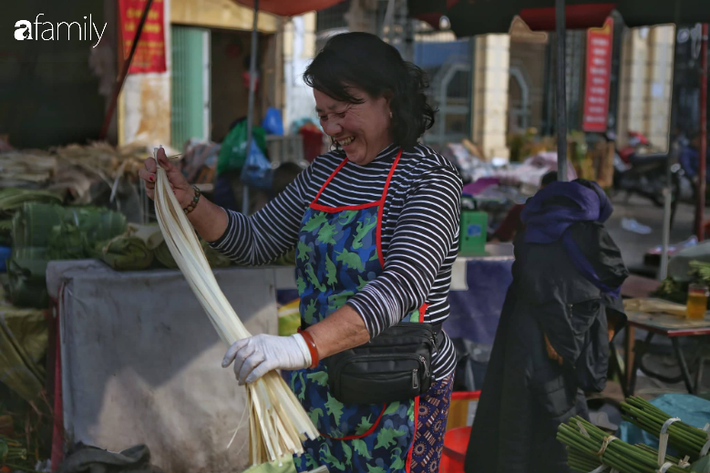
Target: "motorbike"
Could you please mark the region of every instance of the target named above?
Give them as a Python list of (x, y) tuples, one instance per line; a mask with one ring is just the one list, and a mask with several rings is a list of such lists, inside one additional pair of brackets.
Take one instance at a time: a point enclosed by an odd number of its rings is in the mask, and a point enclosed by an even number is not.
[[(668, 185), (668, 177), (670, 177), (670, 187), (672, 202), (672, 215), (674, 215), (677, 204), (680, 198), (681, 182), (683, 171), (677, 161), (677, 154), (672, 145), (668, 153), (653, 152), (653, 149), (647, 137), (640, 133), (630, 132), (628, 145), (616, 151), (614, 157), (614, 170), (613, 187), (615, 193), (625, 191), (628, 198), (634, 194), (650, 200), (655, 206), (664, 207), (664, 191)], [(609, 133), (606, 138), (614, 140), (613, 134)]]

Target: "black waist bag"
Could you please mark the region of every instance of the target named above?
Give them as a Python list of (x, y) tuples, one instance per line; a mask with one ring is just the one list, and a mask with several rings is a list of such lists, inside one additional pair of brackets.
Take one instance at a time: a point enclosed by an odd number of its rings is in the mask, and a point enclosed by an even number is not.
[(328, 371), (330, 393), (339, 401), (348, 404), (379, 404), (412, 399), (428, 391), (432, 383), (432, 371), (431, 367), (432, 355), (438, 345), (437, 341), (443, 340), (443, 333), (431, 325), (423, 323), (401, 323), (387, 329), (366, 344), (334, 355), (323, 360)]

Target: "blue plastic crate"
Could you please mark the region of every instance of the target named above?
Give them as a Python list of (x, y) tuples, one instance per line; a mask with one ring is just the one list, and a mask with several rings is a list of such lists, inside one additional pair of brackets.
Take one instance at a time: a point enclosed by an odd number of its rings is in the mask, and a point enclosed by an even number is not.
[(9, 247), (4, 246), (0, 246), (0, 273), (3, 273), (7, 271), (7, 267), (6, 263), (9, 258), (10, 258), (11, 252), (11, 248)]

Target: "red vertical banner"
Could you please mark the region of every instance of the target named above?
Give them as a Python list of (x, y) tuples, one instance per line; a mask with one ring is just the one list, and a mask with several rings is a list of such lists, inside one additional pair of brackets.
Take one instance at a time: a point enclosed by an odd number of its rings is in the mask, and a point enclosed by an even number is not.
[[(140, 39), (128, 73), (166, 72), (166, 52), (164, 28), (164, 0), (153, 0), (150, 10), (146, 19)], [(135, 38), (140, 20), (148, 0), (119, 0), (120, 31), (123, 54), (123, 60), (127, 60)]]
[(588, 29), (587, 38), (586, 84), (583, 119), (583, 130), (587, 132), (598, 132), (602, 133), (606, 131), (609, 106), (609, 94), (611, 71), (613, 36), (613, 19), (608, 17), (603, 27)]

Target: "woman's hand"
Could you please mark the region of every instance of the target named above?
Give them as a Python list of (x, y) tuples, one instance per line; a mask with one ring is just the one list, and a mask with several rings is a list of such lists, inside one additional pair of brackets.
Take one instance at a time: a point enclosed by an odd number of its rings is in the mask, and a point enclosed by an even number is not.
[(270, 371), (277, 369), (283, 369), (294, 370), (306, 368), (311, 365), (312, 360), (308, 346), (302, 336), (298, 334), (286, 337), (261, 334), (235, 342), (227, 351), (221, 366), (226, 369), (233, 361), (235, 375), (240, 385), (253, 383)]
[[(176, 197), (182, 208), (186, 207), (190, 204), (194, 197), (194, 190), (190, 185), (180, 170), (167, 159), (164, 148), (160, 147), (157, 154), (159, 164), (166, 172), (170, 185), (173, 190)], [(147, 194), (151, 199), (154, 199), (154, 191), (157, 178), (157, 167), (155, 159), (151, 157), (145, 160), (144, 167), (139, 170), (139, 177), (145, 181), (145, 186)]]
[[(193, 211), (186, 215), (195, 229), (204, 240), (212, 242), (220, 238), (226, 231), (228, 224), (227, 212), (222, 208), (208, 201), (205, 197), (201, 195)], [(157, 153), (158, 162), (165, 171), (170, 185), (177, 199), (180, 206), (184, 209), (190, 205), (195, 197), (195, 191), (180, 170), (166, 158), (165, 150), (161, 147)], [(139, 170), (139, 177), (144, 180), (147, 195), (154, 200), (157, 167), (155, 159), (151, 157), (146, 160), (143, 168)]]

